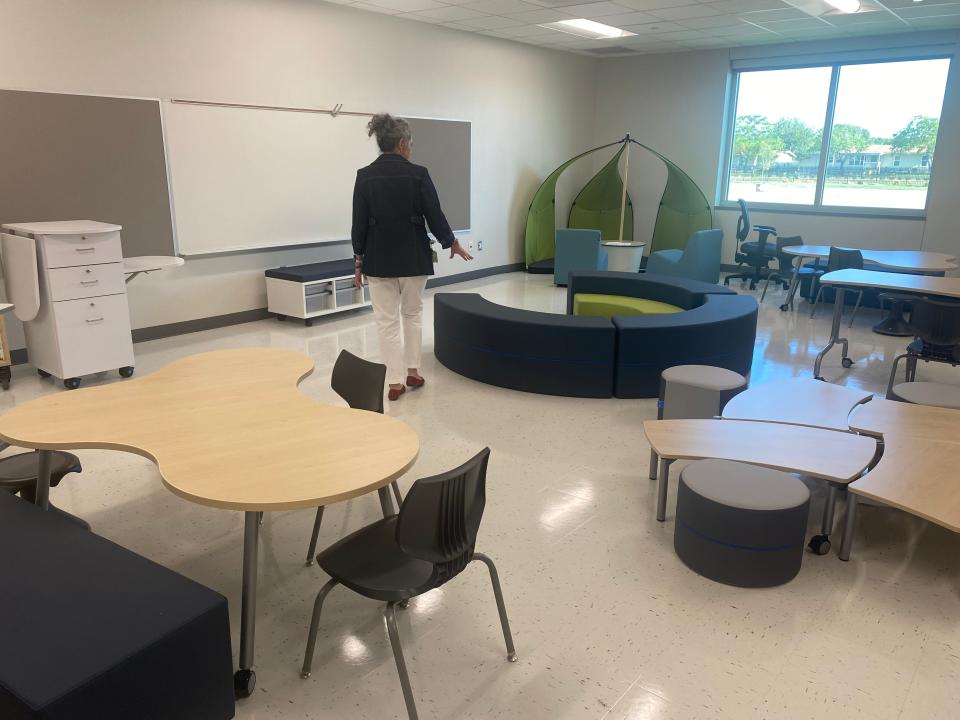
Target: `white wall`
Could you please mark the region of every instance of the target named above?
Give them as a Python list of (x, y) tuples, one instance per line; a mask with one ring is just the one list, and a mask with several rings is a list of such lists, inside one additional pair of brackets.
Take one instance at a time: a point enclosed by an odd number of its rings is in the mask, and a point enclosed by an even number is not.
[[(958, 44), (958, 32), (889, 36), (851, 40), (655, 55), (603, 60), (599, 72), (595, 138), (598, 143), (618, 138), (627, 132), (676, 162), (695, 179), (711, 202), (715, 202), (719, 177), (725, 103), (731, 59), (743, 57), (773, 57), (880, 47), (906, 47), (934, 42)], [(909, 248), (960, 253), (960, 203), (956, 202), (960, 184), (960, 67), (954, 62), (948, 83), (926, 221), (888, 218), (843, 217), (809, 214), (752, 212), (753, 222), (776, 226), (782, 234), (801, 235), (808, 243), (823, 244), (842, 243), (849, 246), (880, 248)], [(630, 191), (634, 202), (637, 239), (651, 236), (664, 173), (648, 160), (635, 177), (632, 159)], [(733, 262), (737, 211), (715, 210), (715, 225), (724, 229), (724, 262)]]
[[(539, 182), (559, 163), (588, 146), (592, 139), (596, 60), (309, 0), (0, 0), (4, 39), (0, 88), (171, 98), (175, 97), (261, 104), (330, 107), (339, 102), (347, 109), (472, 120), (473, 126), (472, 233), (465, 238), (485, 244), (471, 265), (440, 260), (438, 275), (522, 261), (523, 228), (527, 206)], [(264, 268), (350, 256), (346, 246), (189, 258), (184, 268), (136, 279), (129, 289), (134, 328), (147, 327), (265, 307)]]

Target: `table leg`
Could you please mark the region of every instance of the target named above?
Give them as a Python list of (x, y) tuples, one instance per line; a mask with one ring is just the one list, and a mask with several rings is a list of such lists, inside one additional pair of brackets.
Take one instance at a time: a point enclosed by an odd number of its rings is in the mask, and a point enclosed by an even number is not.
[(234, 676), (235, 694), (238, 699), (249, 697), (255, 688), (256, 676), (253, 670), (256, 615), (256, 604), (258, 565), (259, 533), (259, 512), (249, 511), (244, 513), (244, 533), (240, 644), (239, 667)]
[(657, 502), (656, 519), (661, 522), (665, 522), (669, 475), (669, 469), (673, 460), (660, 457), (660, 461)]
[(35, 495), (35, 504), (45, 510), (49, 508), (49, 497), (51, 474), (52, 451), (48, 450), (39, 450), (37, 481)]
[(904, 317), (904, 300), (890, 300), (889, 307), (880, 322), (873, 326), (873, 332), (879, 334), (900, 337), (906, 337), (914, 335)]
[(816, 356), (813, 373), (815, 379), (822, 380), (820, 372), (822, 362), (827, 353), (838, 343), (842, 346), (842, 364), (844, 368), (849, 368), (853, 363), (848, 356), (848, 339), (839, 337), (845, 297), (845, 289), (838, 286), (835, 290), (834, 309), (830, 339), (827, 345)]
[(378, 493), (383, 515), (386, 518), (397, 514), (391, 497), (389, 487), (383, 487), (378, 489)]
[(848, 492), (846, 516), (844, 531), (839, 554), (839, 560), (848, 561), (850, 556), (856, 524), (857, 504), (857, 498), (854, 493)]
[(795, 295), (799, 285), (800, 271), (804, 258), (802, 257), (797, 257), (794, 262), (794, 270), (786, 297), (784, 302), (780, 307), (781, 311), (785, 311), (792, 308)]

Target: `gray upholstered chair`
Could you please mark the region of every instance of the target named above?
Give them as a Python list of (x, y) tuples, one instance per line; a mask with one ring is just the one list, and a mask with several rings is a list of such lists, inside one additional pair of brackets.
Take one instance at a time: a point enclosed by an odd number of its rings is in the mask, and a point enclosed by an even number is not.
[(691, 235), (684, 250), (672, 249), (657, 251), (650, 254), (646, 267), (647, 273), (692, 279), (715, 284), (719, 282), (723, 233), (721, 229), (700, 230)]

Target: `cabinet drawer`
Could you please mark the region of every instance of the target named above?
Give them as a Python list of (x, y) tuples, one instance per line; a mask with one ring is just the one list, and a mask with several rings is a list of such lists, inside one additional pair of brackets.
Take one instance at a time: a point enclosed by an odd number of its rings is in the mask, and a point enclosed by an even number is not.
[(133, 352), (126, 294), (119, 294), (94, 298), (69, 300), (53, 303), (53, 309), (63, 369), (65, 377), (74, 377), (133, 365)]
[(119, 231), (88, 235), (73, 235), (41, 236), (40, 241), (42, 255), (45, 268), (72, 267), (82, 265), (122, 262), (122, 250)]
[(60, 301), (125, 293), (125, 285), (121, 262), (95, 265), (50, 269), (47, 274), (49, 282), (50, 296), (53, 301)]

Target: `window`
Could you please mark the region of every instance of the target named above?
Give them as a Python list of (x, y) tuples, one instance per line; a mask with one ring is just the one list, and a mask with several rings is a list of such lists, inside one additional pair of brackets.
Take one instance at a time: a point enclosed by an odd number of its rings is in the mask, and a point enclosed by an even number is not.
[(843, 64), (781, 69), (747, 69), (735, 71), (723, 200), (731, 203), (741, 198), (756, 204), (788, 205), (815, 208), (863, 208), (914, 211), (925, 209), (950, 59), (944, 58), (918, 60)]

